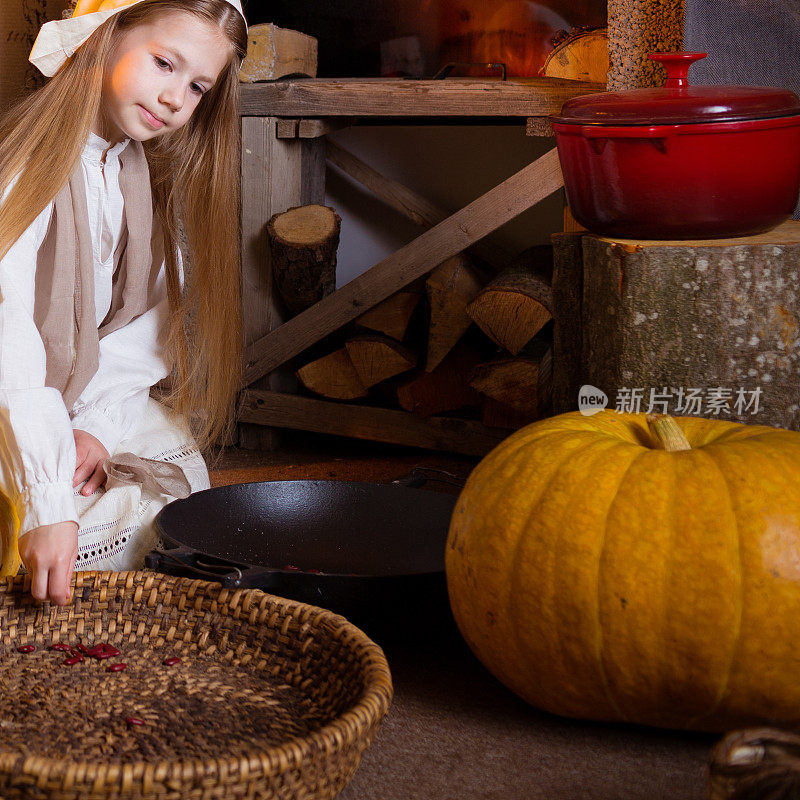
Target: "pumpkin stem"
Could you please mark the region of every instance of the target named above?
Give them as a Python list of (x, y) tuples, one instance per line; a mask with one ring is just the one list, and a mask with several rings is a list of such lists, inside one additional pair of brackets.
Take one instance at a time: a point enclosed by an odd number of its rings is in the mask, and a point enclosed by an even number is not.
[(666, 414), (649, 414), (646, 419), (651, 433), (655, 439), (658, 449), (662, 449), (668, 452), (672, 452), (691, 449), (691, 445), (683, 432), (678, 425), (674, 418)]

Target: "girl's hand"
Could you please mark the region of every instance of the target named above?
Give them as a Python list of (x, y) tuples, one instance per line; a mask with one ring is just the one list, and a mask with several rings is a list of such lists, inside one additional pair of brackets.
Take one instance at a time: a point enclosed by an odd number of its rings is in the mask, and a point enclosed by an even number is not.
[(103, 469), (103, 463), (109, 457), (109, 453), (98, 439), (87, 432), (77, 429), (73, 431), (77, 454), (76, 469), (73, 481), (73, 488), (85, 481), (87, 482), (80, 492), (86, 496), (91, 495), (96, 489), (104, 484), (107, 477)]
[(76, 522), (70, 521), (37, 527), (21, 537), (19, 541), (19, 551), (23, 562), (31, 575), (31, 595), (38, 600), (49, 600), (60, 606), (66, 605), (71, 599), (70, 589), (78, 551), (78, 526)]

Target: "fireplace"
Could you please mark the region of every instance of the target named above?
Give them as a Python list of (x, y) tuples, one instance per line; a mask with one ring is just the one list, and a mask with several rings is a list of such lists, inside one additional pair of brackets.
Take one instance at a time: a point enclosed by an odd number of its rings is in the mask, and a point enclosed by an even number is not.
[[(558, 31), (578, 27), (603, 27), (606, 23), (606, 0), (552, 0), (542, 3), (519, 0), (348, 0), (323, 5), (313, 0), (284, 0), (262, 5), (251, 0), (245, 7), (251, 23), (269, 22), (314, 36), (319, 42), (319, 77), (366, 77), (391, 76), (430, 77), (447, 63), (504, 63), (509, 76), (535, 76), (552, 48), (550, 40)], [(464, 75), (482, 74), (480, 67), (459, 66), (453, 74)]]

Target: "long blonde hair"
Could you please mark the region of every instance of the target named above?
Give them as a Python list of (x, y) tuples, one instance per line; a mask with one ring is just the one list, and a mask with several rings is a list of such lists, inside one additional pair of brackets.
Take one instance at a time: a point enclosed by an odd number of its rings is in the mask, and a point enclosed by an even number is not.
[[(247, 48), (247, 31), (239, 13), (226, 0), (146, 0), (115, 15), (101, 25), (45, 85), (10, 108), (0, 120), (0, 190), (7, 188), (16, 176), (20, 176), (6, 197), (0, 216), (0, 259), (70, 179), (100, 111), (104, 72), (109, 56), (123, 32), (173, 11), (188, 12), (218, 26), (231, 44), (231, 60), (213, 88), (205, 94), (188, 123), (178, 130), (142, 143), (149, 163), (154, 210), (163, 227), (170, 317), (167, 348), (174, 365), (166, 401), (190, 420), (199, 445), (204, 448), (230, 432), (234, 402), (241, 375), (241, 313), (239, 265), (240, 231), (240, 139), (238, 70)], [(186, 284), (181, 292), (175, 251), (184, 238)]]

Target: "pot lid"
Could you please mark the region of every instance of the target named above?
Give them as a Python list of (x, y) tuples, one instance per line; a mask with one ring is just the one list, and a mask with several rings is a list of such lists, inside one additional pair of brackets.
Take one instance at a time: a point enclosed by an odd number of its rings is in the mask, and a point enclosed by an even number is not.
[(554, 122), (585, 124), (646, 125), (661, 124), (718, 122), (781, 117), (800, 114), (800, 101), (795, 93), (788, 90), (767, 87), (710, 85), (690, 86), (686, 75), (692, 63), (705, 57), (705, 53), (676, 52), (649, 54), (651, 59), (663, 64), (667, 72), (667, 80), (663, 88), (645, 88), (580, 96), (567, 101), (562, 108), (561, 113), (550, 118)]

